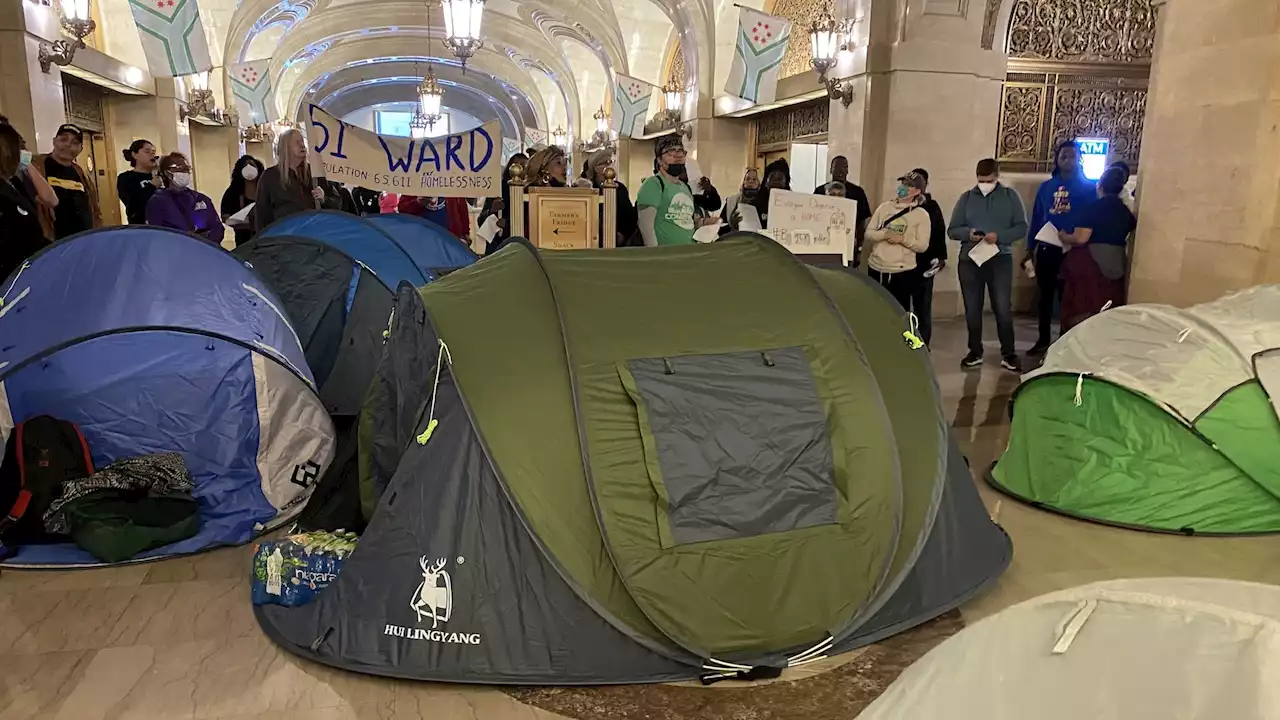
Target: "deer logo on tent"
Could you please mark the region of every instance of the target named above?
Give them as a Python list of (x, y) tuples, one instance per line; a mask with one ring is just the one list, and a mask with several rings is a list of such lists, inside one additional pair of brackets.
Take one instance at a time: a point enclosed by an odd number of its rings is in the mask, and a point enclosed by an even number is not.
[(432, 621), (432, 628), (436, 628), (439, 623), (447, 623), (451, 616), (453, 602), (450, 575), (444, 568), (447, 562), (446, 558), (438, 558), (428, 567), (428, 556), (422, 556), (419, 561), (424, 578), (415, 591), (410, 607), (415, 611), (419, 623), (423, 622), (424, 617), (429, 617)]

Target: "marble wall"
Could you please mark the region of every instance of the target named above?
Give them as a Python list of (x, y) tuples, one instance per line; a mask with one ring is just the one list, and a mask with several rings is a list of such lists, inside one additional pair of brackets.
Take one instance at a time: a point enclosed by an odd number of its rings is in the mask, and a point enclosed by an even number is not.
[(52, 139), (59, 125), (66, 121), (60, 68), (54, 65), (47, 74), (41, 70), (38, 60), (40, 42), (57, 40), (59, 33), (56, 15), (51, 8), (24, 2), (0, 2), (0, 114), (7, 116), (34, 152), (47, 152), (52, 149)]
[(1130, 300), (1186, 305), (1215, 298), (1227, 292), (1260, 283), (1280, 282), (1280, 5), (1273, 0), (1172, 0), (1162, 3), (1141, 159), (1139, 218), (1130, 288)]

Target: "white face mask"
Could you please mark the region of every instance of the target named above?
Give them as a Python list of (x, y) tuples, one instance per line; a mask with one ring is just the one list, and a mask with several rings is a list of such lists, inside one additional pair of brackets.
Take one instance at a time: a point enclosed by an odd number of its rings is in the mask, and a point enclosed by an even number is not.
[(192, 181), (192, 177), (191, 173), (172, 173), (170, 181), (171, 187), (178, 189), (185, 189), (190, 187)]
[(982, 194), (986, 196), (992, 193), (996, 189), (997, 183), (995, 182), (988, 182), (986, 183), (978, 183), (977, 185)]
[(247, 181), (252, 181), (257, 179), (259, 173), (257, 167), (253, 165), (246, 165), (241, 172), (242, 177)]

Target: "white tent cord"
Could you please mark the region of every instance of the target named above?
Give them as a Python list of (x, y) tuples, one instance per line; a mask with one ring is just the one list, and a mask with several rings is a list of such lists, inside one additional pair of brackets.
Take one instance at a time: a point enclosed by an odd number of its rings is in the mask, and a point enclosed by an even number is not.
[(1092, 374), (1090, 373), (1080, 373), (1077, 379), (1075, 388), (1074, 403), (1075, 407), (1081, 407), (1083, 404), (1082, 392), (1083, 388), (1083, 379), (1087, 376)]
[(1076, 607), (1072, 615), (1061, 631), (1059, 637), (1052, 650), (1052, 654), (1065, 654), (1093, 612), (1097, 607), (1098, 603), (1096, 599), (1089, 599)]
[(0, 306), (3, 306), (9, 294), (17, 283), (23, 273), (30, 265), (30, 261), (24, 261), (20, 267), (18, 272), (9, 286), (5, 291), (3, 295), (0, 295)]
[(834, 642), (834, 637), (829, 635), (818, 643), (808, 649), (789, 658), (788, 662), (788, 666), (794, 666), (810, 659), (810, 656), (825, 653)]
[(712, 657), (708, 657), (702, 668), (716, 672), (732, 671), (736, 673), (738, 671), (748, 671), (752, 669), (752, 666), (726, 662)]
[(1108, 300), (1100, 309), (1099, 313), (1104, 312), (1111, 308), (1114, 301)]
[(1187, 327), (1180, 332), (1177, 338), (1177, 343), (1182, 344), (1194, 329), (1191, 327)]

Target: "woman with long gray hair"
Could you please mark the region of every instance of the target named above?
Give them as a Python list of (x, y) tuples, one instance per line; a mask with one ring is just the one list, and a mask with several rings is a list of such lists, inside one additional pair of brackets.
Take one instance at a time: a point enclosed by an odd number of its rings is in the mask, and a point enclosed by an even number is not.
[(303, 211), (319, 209), (325, 196), (323, 189), (318, 186), (312, 177), (307, 157), (307, 142), (303, 134), (298, 129), (291, 129), (280, 135), (277, 144), (277, 164), (265, 170), (258, 182), (256, 204), (253, 211), (255, 230), (260, 231), (278, 219)]

